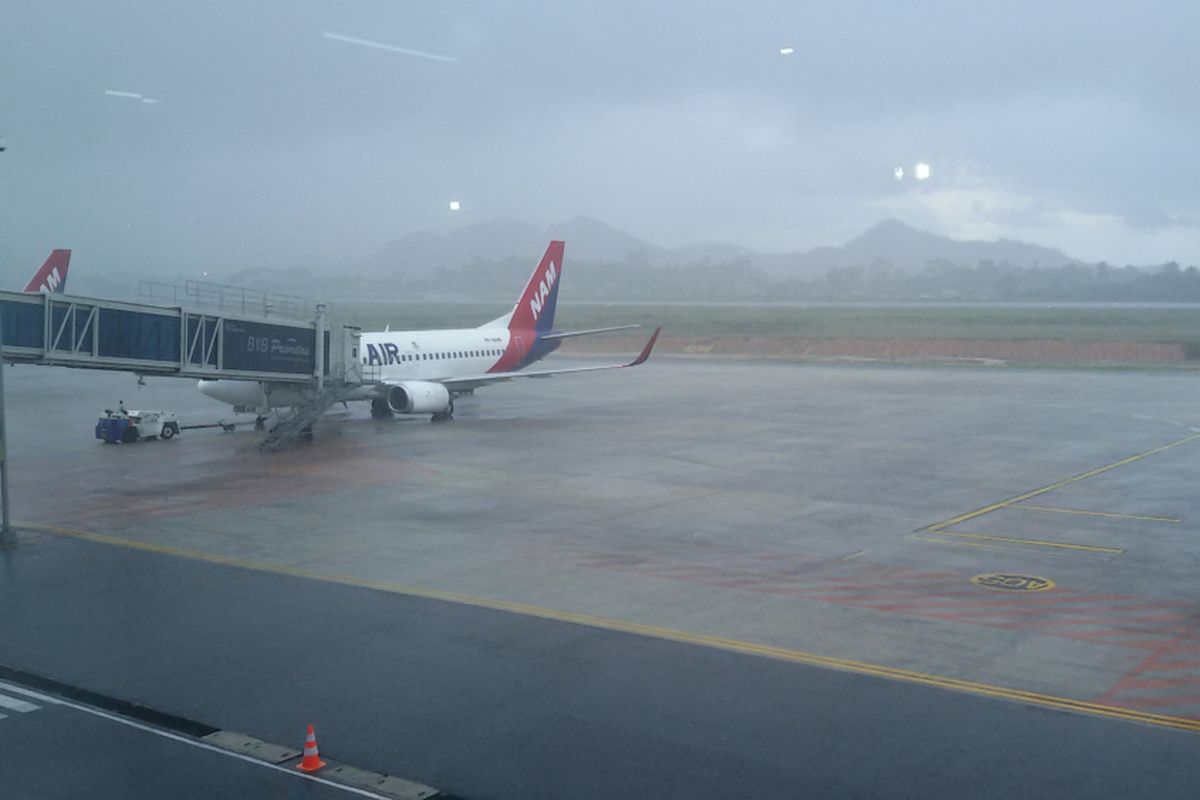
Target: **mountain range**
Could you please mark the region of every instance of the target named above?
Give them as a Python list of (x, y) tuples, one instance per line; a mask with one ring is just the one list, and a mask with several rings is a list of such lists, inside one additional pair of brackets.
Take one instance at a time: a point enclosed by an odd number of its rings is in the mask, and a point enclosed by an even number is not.
[(474, 262), (497, 262), (511, 259), (536, 260), (550, 239), (561, 239), (567, 242), (567, 258), (573, 262), (638, 262), (658, 266), (728, 263), (760, 270), (774, 278), (811, 280), (823, 278), (831, 269), (884, 267), (903, 272), (916, 272), (935, 262), (973, 266), (984, 260), (1016, 267), (1058, 267), (1081, 262), (1056, 249), (1005, 239), (994, 241), (961, 241), (915, 229), (895, 219), (881, 221), (844, 245), (820, 247), (800, 253), (758, 253), (729, 243), (705, 242), (674, 248), (664, 248), (590, 218), (580, 217), (545, 228), (506, 218), (463, 227), (443, 235), (420, 230), (382, 245), (366, 262), (369, 272), (428, 276), (435, 271), (463, 267)]
[[(325, 270), (290, 267), (246, 269), (212, 278), (217, 281), (252, 288), (317, 297), (374, 294), (491, 299), (509, 296), (522, 282), (550, 239), (564, 239), (574, 299), (770, 299), (780, 294), (818, 297), (838, 270), (856, 274), (876, 286), (878, 276), (890, 276), (892, 281), (929, 270), (957, 266), (971, 269), (988, 262), (1013, 268), (1056, 268), (1082, 262), (1054, 249), (1012, 240), (962, 241), (915, 229), (895, 219), (882, 220), (843, 245), (820, 247), (803, 252), (762, 253), (724, 242), (702, 242), (680, 247), (665, 248), (591, 218), (577, 218), (544, 227), (506, 217), (464, 226), (445, 234), (419, 230), (388, 242), (356, 263), (336, 264)], [(105, 270), (86, 270), (72, 275), (71, 289), (77, 293), (116, 297), (134, 295), (139, 278), (171, 280), (159, 275), (116, 274)], [(38, 264), (16, 263), (0, 241), (0, 270), (5, 288), (18, 288)]]

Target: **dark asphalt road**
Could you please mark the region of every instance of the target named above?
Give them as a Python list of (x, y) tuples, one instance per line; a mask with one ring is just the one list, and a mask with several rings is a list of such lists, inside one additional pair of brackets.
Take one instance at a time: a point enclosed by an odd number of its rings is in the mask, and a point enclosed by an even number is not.
[[(489, 610), (40, 535), (0, 554), (0, 663), (274, 742), (300, 746), (305, 722), (317, 722), (323, 754), (360, 767), (398, 775), (470, 798), (751, 797), (1195, 797), (1200, 788), (1200, 736), (908, 684)], [(117, 770), (155, 769), (156, 755), (132, 746)], [(25, 787), (31, 775), (5, 748), (6, 782)], [(99, 775), (111, 764), (76, 761), (71, 768)], [(30, 763), (29, 772), (73, 755), (65, 751)]]

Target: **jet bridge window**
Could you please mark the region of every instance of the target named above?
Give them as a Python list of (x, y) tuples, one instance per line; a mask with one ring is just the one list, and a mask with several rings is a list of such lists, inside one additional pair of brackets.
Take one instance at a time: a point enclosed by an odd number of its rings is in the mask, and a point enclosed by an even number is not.
[(4, 345), (15, 347), (26, 347), (39, 348), (43, 347), (44, 333), (43, 323), (44, 317), (44, 310), (41, 304), (26, 303), (3, 301), (3, 338)]
[(168, 316), (111, 309), (101, 309), (99, 331), (99, 355), (108, 357), (163, 361), (175, 361), (179, 360), (180, 334), (178, 320)]

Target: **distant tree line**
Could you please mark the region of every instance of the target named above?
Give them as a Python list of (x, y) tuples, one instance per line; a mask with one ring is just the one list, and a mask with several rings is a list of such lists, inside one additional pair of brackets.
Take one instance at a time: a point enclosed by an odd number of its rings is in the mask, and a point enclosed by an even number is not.
[[(1173, 262), (1150, 268), (1071, 263), (1056, 267), (1024, 267), (984, 260), (972, 266), (942, 260), (930, 261), (917, 271), (899, 269), (882, 260), (855, 266), (834, 268), (818, 279), (790, 279), (773, 276), (745, 259), (729, 262), (700, 262), (676, 265), (656, 265), (636, 254), (622, 261), (569, 261), (564, 272), (564, 299), (589, 301), (746, 302), (955, 302), (1200, 302), (1200, 270)], [(432, 271), (415, 266), (369, 273), (358, 269), (330, 278), (303, 270), (247, 270), (237, 275), (235, 283), (314, 296), (356, 295), (394, 298), (463, 297), (500, 301), (514, 297), (531, 271), (528, 259), (513, 258), (496, 261), (476, 260), (463, 266)]]
[[(705, 262), (665, 266), (631, 259), (621, 262), (569, 262), (564, 274), (566, 298), (577, 300), (599, 300), (780, 302), (895, 301), (1042, 302), (1200, 302), (1200, 271), (1194, 266), (1183, 268), (1175, 261), (1153, 268), (1114, 267), (1104, 263), (1090, 265), (1071, 263), (1056, 267), (1023, 267), (983, 260), (973, 266), (931, 260), (917, 273), (894, 268), (885, 262), (829, 270), (823, 279), (806, 280), (777, 278), (743, 260), (730, 263)], [(513, 296), (530, 272), (527, 260), (511, 259), (499, 262), (475, 262), (464, 267), (442, 271), (435, 276), (396, 275), (395, 282), (411, 291), (503, 297)]]
[(832, 297), (888, 300), (953, 300), (999, 302), (1039, 301), (1064, 302), (1200, 302), (1200, 271), (1194, 266), (1183, 269), (1175, 261), (1153, 268), (1113, 267), (1103, 262), (1094, 265), (1071, 263), (1056, 267), (1021, 267), (984, 260), (972, 267), (941, 261), (928, 262), (922, 270), (914, 274), (895, 271), (885, 264), (831, 270), (825, 279)]

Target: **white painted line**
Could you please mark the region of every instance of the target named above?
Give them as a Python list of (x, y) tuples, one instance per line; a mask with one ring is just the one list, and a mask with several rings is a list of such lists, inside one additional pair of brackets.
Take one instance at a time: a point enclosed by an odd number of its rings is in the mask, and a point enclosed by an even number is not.
[(269, 763), (220, 748), (194, 739), (130, 720), (123, 717), (84, 705), (40, 693), (0, 681), (0, 688), (39, 700), (47, 704), (63, 706), (184, 744), (305, 780), (324, 785), (352, 794), (377, 800), (392, 800), (386, 796), (332, 781), (294, 769)]
[(1131, 416), (1136, 419), (1152, 421), (1154, 419), (1153, 417), (1141, 414), (1132, 414)]
[(0, 708), (4, 708), (22, 713), (28, 713), (39, 709), (40, 707), (31, 703), (4, 695), (0, 693)]
[(0, 715), (0, 719), (6, 719), (7, 717), (7, 715), (1, 714)]
[(63, 702), (51, 696), (46, 696), (32, 690), (1, 681), (0, 682), (0, 688), (7, 692), (18, 694), (34, 698), (53, 705), (59, 705)]

